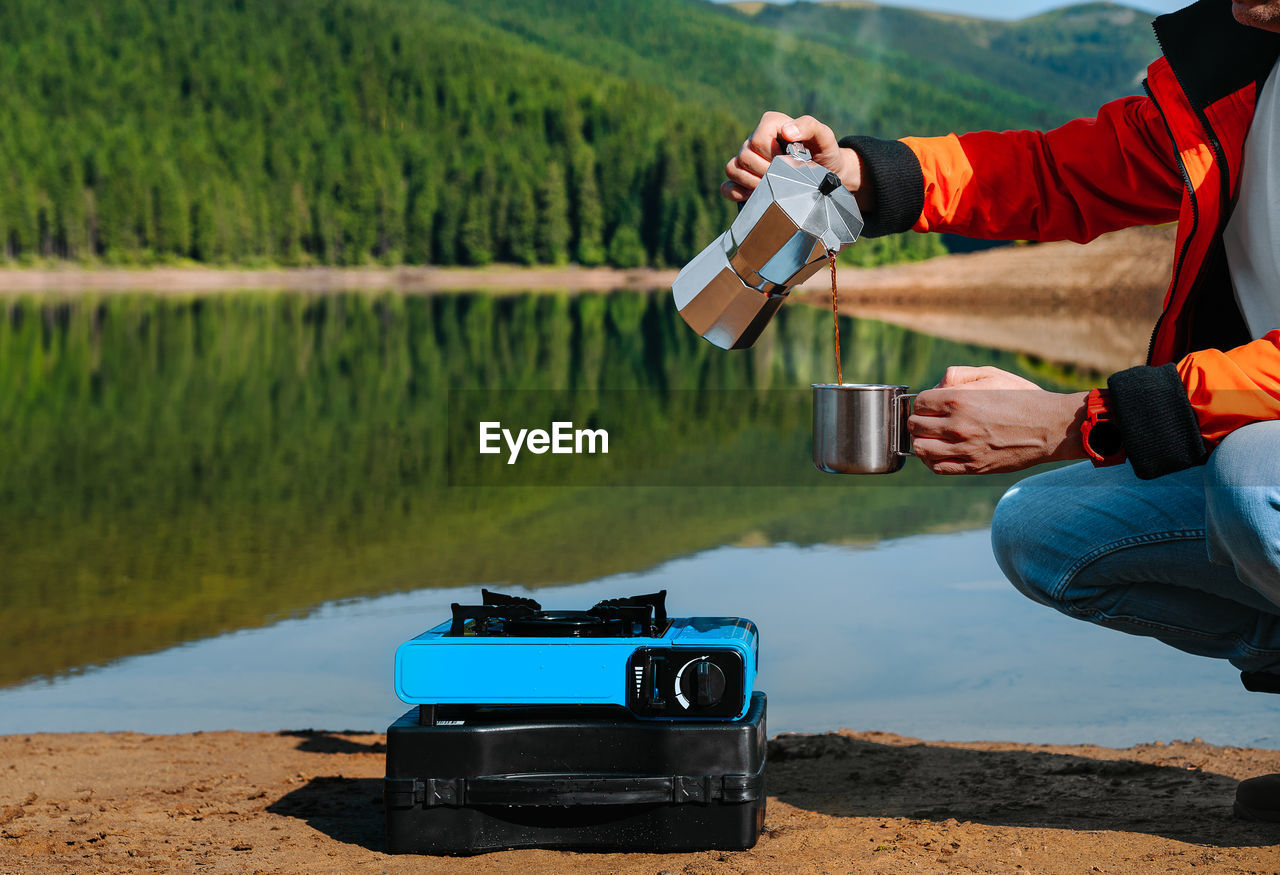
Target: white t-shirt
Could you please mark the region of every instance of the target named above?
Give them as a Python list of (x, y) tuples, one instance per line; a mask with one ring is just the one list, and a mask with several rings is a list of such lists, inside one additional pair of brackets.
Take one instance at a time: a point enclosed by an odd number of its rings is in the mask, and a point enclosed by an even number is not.
[(1277, 75), (1280, 65), (1278, 61), (1269, 74), (1259, 95), (1254, 118), (1245, 143), (1238, 202), (1224, 232), (1225, 252), (1236, 299), (1252, 337), (1259, 338), (1272, 329), (1280, 328), (1280, 82)]

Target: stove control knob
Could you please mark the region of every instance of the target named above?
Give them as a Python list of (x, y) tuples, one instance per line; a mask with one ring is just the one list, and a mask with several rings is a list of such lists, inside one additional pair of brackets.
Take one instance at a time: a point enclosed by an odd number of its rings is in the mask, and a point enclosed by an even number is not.
[(679, 698), (697, 707), (711, 707), (717, 705), (725, 694), (726, 682), (723, 670), (718, 666), (710, 661), (707, 656), (687, 663), (679, 674)]

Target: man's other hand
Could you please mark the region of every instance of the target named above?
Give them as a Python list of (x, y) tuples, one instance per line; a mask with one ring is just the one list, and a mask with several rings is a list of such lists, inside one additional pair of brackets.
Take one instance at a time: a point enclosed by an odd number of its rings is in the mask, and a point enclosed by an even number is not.
[(749, 138), (743, 143), (739, 153), (729, 160), (725, 168), (727, 179), (721, 186), (721, 193), (731, 201), (744, 202), (759, 183), (773, 158), (785, 152), (785, 147), (780, 141), (803, 143), (815, 162), (835, 172), (864, 208), (870, 192), (863, 190), (860, 160), (854, 150), (840, 147), (833, 132), (829, 127), (810, 116), (795, 118), (776, 112), (766, 112)]
[(994, 367), (950, 367), (936, 388), (919, 392), (908, 425), (916, 455), (936, 474), (965, 474), (1011, 472), (1046, 462), (1086, 458), (1080, 435), (1087, 393), (1051, 393), (1027, 380)]

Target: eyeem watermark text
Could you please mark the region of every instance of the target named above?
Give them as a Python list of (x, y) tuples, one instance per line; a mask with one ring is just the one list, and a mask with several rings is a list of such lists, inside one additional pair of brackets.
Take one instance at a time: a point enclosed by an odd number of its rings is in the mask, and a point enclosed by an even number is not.
[(609, 452), (609, 435), (606, 429), (574, 429), (574, 423), (567, 421), (552, 421), (551, 432), (540, 429), (521, 429), (514, 435), (510, 429), (502, 428), (501, 421), (480, 421), (479, 426), (479, 453), (484, 454), (498, 454), (503, 452), (502, 443), (506, 444), (508, 454), (507, 465), (513, 465), (523, 448), (535, 454), (543, 454), (549, 451), (555, 454), (592, 454)]

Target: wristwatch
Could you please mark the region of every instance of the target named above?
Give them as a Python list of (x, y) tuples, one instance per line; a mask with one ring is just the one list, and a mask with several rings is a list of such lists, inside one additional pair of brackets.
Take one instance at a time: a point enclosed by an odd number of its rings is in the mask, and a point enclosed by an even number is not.
[(1086, 415), (1081, 427), (1082, 442), (1086, 453), (1092, 461), (1095, 467), (1111, 466), (1123, 463), (1126, 457), (1119, 428), (1114, 421), (1110, 405), (1111, 399), (1109, 389), (1093, 389), (1088, 393), (1086, 401)]

